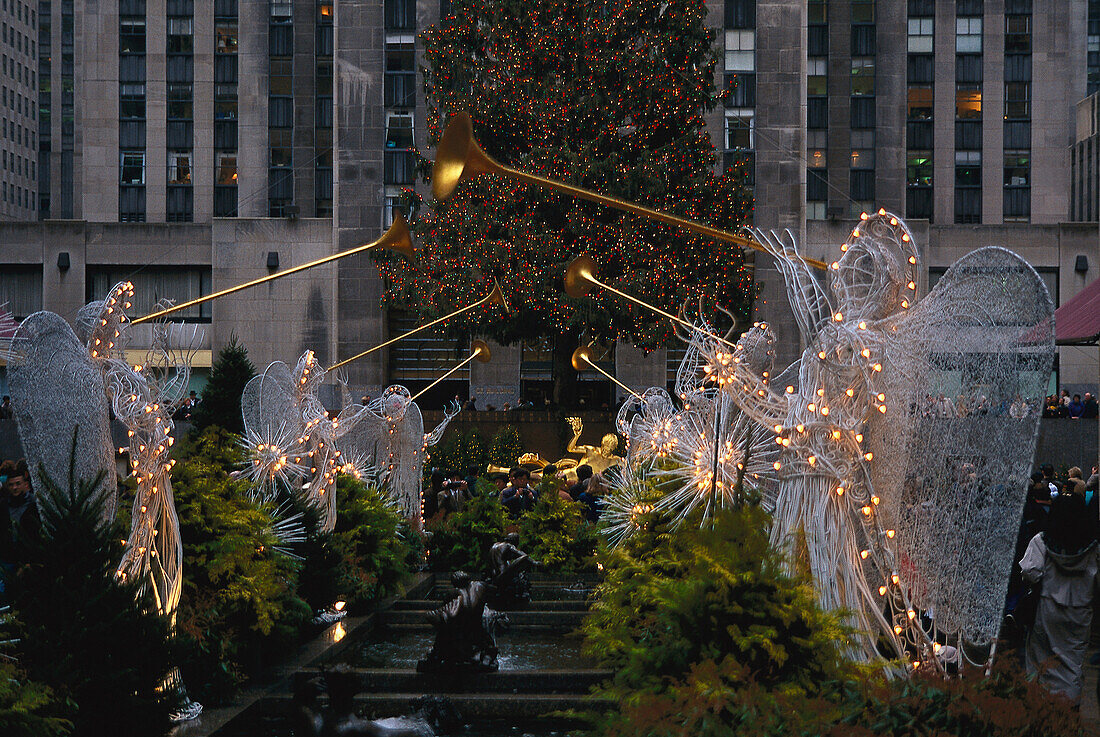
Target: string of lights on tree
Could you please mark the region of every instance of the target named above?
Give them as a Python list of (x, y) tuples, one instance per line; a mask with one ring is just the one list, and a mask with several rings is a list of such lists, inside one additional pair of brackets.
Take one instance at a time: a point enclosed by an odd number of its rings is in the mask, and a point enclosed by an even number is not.
[[(477, 137), (490, 155), (505, 164), (547, 178), (561, 180), (725, 229), (737, 228), (751, 211), (751, 195), (742, 185), (743, 173), (714, 176), (716, 155), (702, 116), (719, 102), (713, 79), (717, 56), (702, 0), (570, 3), (557, 0), (473, 2), (458, 1), (439, 25), (421, 34), (427, 65), (424, 71), (430, 145), (437, 143), (449, 114), (469, 110)], [(603, 295), (580, 303), (561, 294), (559, 278), (572, 257), (584, 251), (594, 254), (607, 278), (646, 301), (672, 311), (688, 297), (704, 294), (743, 315), (749, 311), (752, 278), (739, 248), (488, 175), (464, 184), (449, 201), (425, 209), (416, 193), (407, 192), (416, 237), (423, 247), (420, 270), (379, 255), (388, 286), (385, 303), (417, 310), (424, 316), (443, 314), (499, 275), (508, 301), (520, 308), (508, 317), (486, 306), (450, 322), (452, 332), (487, 332), (506, 342), (546, 334), (586, 330), (597, 340), (626, 339), (647, 348), (671, 341), (671, 327), (644, 309)]]

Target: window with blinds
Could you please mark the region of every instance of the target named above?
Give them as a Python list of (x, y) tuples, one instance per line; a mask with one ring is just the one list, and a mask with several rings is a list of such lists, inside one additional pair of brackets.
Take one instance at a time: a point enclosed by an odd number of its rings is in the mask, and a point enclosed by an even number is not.
[[(134, 296), (129, 314), (134, 318), (153, 312), (159, 299), (170, 299), (177, 304), (211, 293), (211, 270), (207, 267), (160, 267), (114, 266), (103, 268), (89, 267), (87, 282), (87, 301), (102, 299), (115, 284), (128, 280), (134, 284)], [(211, 321), (211, 302), (174, 313), (172, 319), (185, 322), (204, 323)], [(39, 277), (39, 293), (41, 296), (41, 281)]]

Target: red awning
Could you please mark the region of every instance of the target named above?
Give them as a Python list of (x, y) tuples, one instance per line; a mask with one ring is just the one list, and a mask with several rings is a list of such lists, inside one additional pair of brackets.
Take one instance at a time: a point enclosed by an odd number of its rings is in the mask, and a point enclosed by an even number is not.
[(1055, 311), (1055, 322), (1056, 344), (1061, 345), (1096, 345), (1100, 336), (1100, 279), (1096, 279), (1075, 297)]

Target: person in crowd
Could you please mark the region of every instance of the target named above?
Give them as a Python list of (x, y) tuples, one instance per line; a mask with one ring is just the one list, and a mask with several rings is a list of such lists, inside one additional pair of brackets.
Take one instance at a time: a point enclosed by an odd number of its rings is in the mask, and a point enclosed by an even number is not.
[(1100, 408), (1096, 400), (1091, 393), (1086, 392), (1084, 396), (1083, 405), (1083, 409), (1081, 417), (1085, 419), (1097, 419)]
[(478, 466), (474, 464), (468, 464), (465, 469), (465, 480), (468, 495), (469, 499), (478, 494), (477, 490), (478, 478), (479, 480)]
[(1035, 621), (1025, 648), (1025, 664), (1028, 672), (1050, 691), (1078, 703), (1081, 695), (1082, 669), (1087, 647), (1100, 560), (1098, 556), (1094, 521), (1088, 518), (1083, 497), (1076, 494), (1061, 494), (1051, 502), (1047, 529), (1032, 538), (1020, 563), (1023, 577), (1033, 584), (1040, 584)]
[(1022, 419), (1028, 417), (1028, 408), (1027, 404), (1020, 395), (1017, 394), (1009, 408), (1009, 416), (1015, 419)]
[(0, 420), (9, 419), (13, 419), (13, 411), (10, 400), (10, 396), (4, 395), (0, 401)]
[(503, 473), (497, 473), (492, 475), (490, 479), (494, 485), (496, 492), (497, 499), (502, 499), (503, 492), (508, 485), (509, 479), (507, 474)]
[(512, 408), (510, 403), (509, 402), (505, 402), (501, 410), (502, 411), (507, 412), (511, 411)]
[(458, 470), (452, 470), (446, 473), (447, 478), (438, 497), (440, 510), (446, 515), (452, 513), (462, 511), (470, 497), (467, 484)]
[(1043, 480), (1048, 486), (1051, 498), (1055, 497), (1061, 493), (1063, 489), (1063, 485), (1060, 481), (1056, 479), (1053, 466), (1049, 463), (1041, 464), (1040, 470), (1043, 475)]
[(594, 523), (599, 521), (601, 500), (606, 492), (606, 488), (602, 474), (594, 474), (589, 478), (584, 490), (579, 495), (577, 501), (584, 505), (586, 522)]
[(363, 395), (360, 402), (361, 406), (366, 406), (370, 403), (372, 399), (370, 395)]
[(1086, 491), (1081, 468), (1075, 466), (1070, 468), (1067, 473), (1067, 480), (1063, 485), (1063, 491), (1066, 493), (1073, 493), (1085, 497)]
[(1091, 491), (1100, 492), (1100, 473), (1098, 473), (1098, 465), (1093, 465), (1091, 474), (1086, 484), (1086, 492)]
[(956, 412), (954, 404), (950, 398), (941, 393), (936, 401), (935, 408), (935, 415), (941, 417), (956, 417)]
[(1071, 402), (1067, 406), (1067, 413), (1070, 418), (1077, 419), (1083, 417), (1084, 407), (1080, 394), (1074, 394)]
[(443, 491), (443, 487), (446, 477), (444, 473), (437, 468), (431, 471), (429, 479), (429, 488), (423, 499), (423, 520), (431, 520), (438, 512), (439, 494)]
[(512, 517), (518, 517), (532, 507), (537, 500), (537, 492), (530, 486), (530, 474), (528, 470), (522, 467), (514, 467), (509, 474), (511, 483), (501, 492), (501, 502)]
[(476, 401), (476, 397), (472, 396), (465, 402), (463, 406), (463, 410), (469, 412), (477, 412)]
[(590, 465), (586, 464), (582, 464), (576, 468), (577, 482), (568, 489), (568, 493), (574, 501), (578, 500), (581, 494), (584, 490), (589, 480), (593, 475), (593, 471)]
[(17, 461), (4, 461), (0, 466), (0, 475), (3, 479), (0, 489), (0, 560), (10, 567), (18, 562), (16, 550), (19, 542), (37, 534), (40, 528), (39, 516), (28, 468), (24, 459)]
[(1059, 403), (1064, 407), (1068, 407), (1071, 400), (1070, 395), (1068, 390), (1063, 389), (1059, 397)]

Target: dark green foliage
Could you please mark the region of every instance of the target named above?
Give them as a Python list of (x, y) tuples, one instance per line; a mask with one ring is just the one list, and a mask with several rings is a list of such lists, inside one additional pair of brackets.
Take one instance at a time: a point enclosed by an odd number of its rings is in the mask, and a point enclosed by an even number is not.
[(362, 610), (367, 604), (395, 592), (401, 582), (419, 562), (418, 546), (411, 543), (419, 537), (411, 534), (407, 523), (376, 488), (348, 476), (340, 476), (337, 485), (337, 520), (335, 530), (330, 534), (317, 532), (318, 515), (312, 511), (307, 520), (308, 540), (294, 551), (303, 558), (298, 593), (314, 610), (330, 605), (339, 598), (345, 600), (351, 612)]
[(809, 586), (786, 575), (767, 539), (768, 515), (754, 506), (719, 512), (713, 523), (700, 527), (689, 523), (670, 534), (665, 521), (652, 516), (647, 526), (614, 550), (600, 554), (606, 577), (584, 626), (587, 652), (616, 674), (601, 690), (621, 706), (600, 725), (609, 735), (727, 734), (747, 727), (760, 715), (777, 715), (772, 697), (802, 706), (855, 675), (840, 657), (838, 645), (844, 633), (836, 619), (819, 611)]
[(59, 737), (69, 733), (72, 723), (56, 715), (64, 709), (50, 689), (41, 683), (29, 680), (24, 672), (20, 670), (16, 662), (0, 654), (0, 735), (7, 737)]
[(226, 697), (247, 673), (264, 664), (264, 653), (277, 657), (297, 637), (312, 613), (296, 593), (298, 562), (272, 549), (278, 543), (272, 532), (272, 509), (248, 500), (246, 482), (229, 478), (227, 470), (239, 466), (242, 460), (233, 436), (215, 426), (180, 450), (191, 455), (180, 460), (173, 470), (173, 483), (184, 548), (184, 586), (177, 620), (188, 658), (181, 665), (188, 687), (201, 701)]
[(513, 425), (508, 424), (498, 429), (491, 439), (488, 455), (490, 464), (509, 468), (515, 465), (517, 459), (524, 453), (526, 449), (518, 429)]
[(496, 497), (480, 495), (474, 496), (461, 511), (433, 521), (428, 526), (429, 536), (426, 543), (429, 568), (434, 571), (464, 570), (474, 575), (486, 572), (490, 569), (489, 548), (495, 543), (503, 539), (506, 523), (504, 510)]
[[(879, 680), (872, 682), (861, 700), (830, 733), (830, 737), (870, 737), (881, 735), (921, 734), (966, 737), (1069, 737), (1083, 734), (1079, 714), (1067, 700), (1052, 695), (1035, 682), (1027, 679), (1011, 662), (1011, 655), (1005, 655), (996, 664), (990, 677), (982, 677), (980, 671), (974, 671), (966, 678), (946, 681), (933, 675), (923, 675), (887, 682)], [(1084, 699), (1093, 697), (1086, 691)]]
[[(93, 492), (101, 480), (74, 480), (71, 468), (67, 492), (42, 468), (44, 480), (41, 535), (21, 541), (20, 560), (25, 561), (9, 581), (12, 606), (18, 617), (19, 661), (29, 677), (44, 684), (69, 701), (70, 708), (62, 715), (73, 720), (76, 735), (155, 735), (167, 729), (169, 712), (176, 704), (156, 690), (173, 665), (169, 622), (156, 613), (151, 595), (139, 594), (141, 581), (118, 581), (114, 572), (122, 554), (121, 528), (102, 524), (104, 499)], [(32, 692), (27, 695), (33, 703), (46, 697)], [(60, 726), (52, 721), (42, 725), (47, 732)]]
[(562, 499), (549, 483), (544, 482), (540, 487), (539, 499), (532, 509), (528, 510), (519, 520), (520, 547), (540, 563), (544, 570), (553, 574), (569, 574), (594, 567), (595, 563), (593, 556), (597, 542), (595, 526), (585, 522), (582, 504)]
[(222, 348), (211, 369), (209, 380), (202, 393), (201, 401), (192, 415), (192, 421), (196, 430), (201, 431), (211, 425), (217, 425), (238, 433), (243, 432), (243, 421), (240, 401), (243, 390), (248, 381), (257, 374), (255, 368), (248, 357), (247, 349), (239, 343), (234, 334), (227, 346)]

